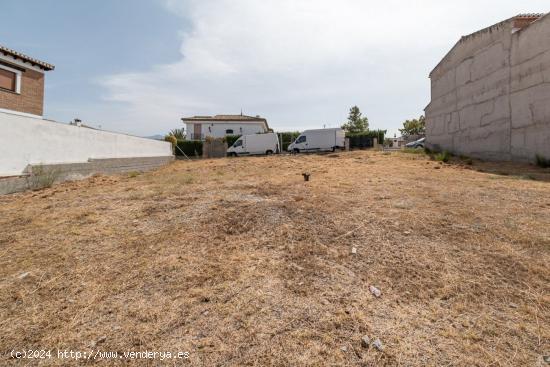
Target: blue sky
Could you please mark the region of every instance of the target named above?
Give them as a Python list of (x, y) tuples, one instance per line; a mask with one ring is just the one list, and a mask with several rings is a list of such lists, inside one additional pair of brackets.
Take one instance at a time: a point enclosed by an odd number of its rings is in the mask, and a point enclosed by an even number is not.
[[(45, 112), (45, 117), (65, 122), (77, 117), (93, 122), (96, 126), (102, 123), (101, 118), (107, 117), (112, 104), (104, 98), (104, 87), (97, 81), (108, 75), (132, 71), (148, 70), (153, 65), (171, 62), (179, 57), (180, 31), (185, 28), (185, 22), (166, 8), (161, 1), (139, 0), (128, 1), (116, 0), (75, 1), (67, 0), (2, 0), (0, 16), (0, 43), (6, 46), (53, 64), (57, 68), (47, 74)], [(102, 124), (111, 129), (118, 130), (115, 120)], [(153, 125), (150, 131), (156, 131)]]
[(388, 129), (392, 136), (404, 120), (418, 116), (429, 101), (429, 72), (461, 36), (523, 12), (548, 12), (547, 0), (516, 1), (502, 0), (447, 2), (433, 0), (399, 1), (339, 0), (109, 0), (81, 1), (55, 0), (2, 0), (0, 7), (0, 44), (56, 65), (56, 70), (47, 73), (45, 117), (65, 122), (77, 117), (94, 126), (139, 135), (163, 134), (173, 128), (181, 127), (180, 117), (193, 115), (240, 113), (264, 116), (277, 131), (339, 126), (344, 120), (351, 105), (358, 105), (370, 121), (371, 127)]

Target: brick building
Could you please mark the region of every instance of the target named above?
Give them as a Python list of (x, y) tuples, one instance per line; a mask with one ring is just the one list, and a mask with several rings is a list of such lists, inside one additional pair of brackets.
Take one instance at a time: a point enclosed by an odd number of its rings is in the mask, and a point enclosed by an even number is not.
[(43, 116), (44, 92), (44, 84), (45, 72), (54, 69), (54, 66), (45, 62), (30, 57), (0, 45), (0, 111), (5, 112), (12, 112), (37, 116)]

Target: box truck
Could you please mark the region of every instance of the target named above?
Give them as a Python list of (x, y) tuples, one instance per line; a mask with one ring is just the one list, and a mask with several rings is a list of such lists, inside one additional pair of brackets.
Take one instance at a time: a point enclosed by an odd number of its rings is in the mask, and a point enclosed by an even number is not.
[(288, 146), (288, 151), (296, 153), (312, 151), (333, 151), (337, 149), (345, 149), (345, 131), (339, 128), (334, 128), (330, 129), (305, 130), (293, 143)]
[(275, 153), (279, 153), (279, 143), (277, 135), (274, 133), (265, 133), (263, 134), (258, 134), (244, 135), (234, 142), (232, 146), (228, 148), (227, 153), (229, 156), (250, 155), (269, 155)]

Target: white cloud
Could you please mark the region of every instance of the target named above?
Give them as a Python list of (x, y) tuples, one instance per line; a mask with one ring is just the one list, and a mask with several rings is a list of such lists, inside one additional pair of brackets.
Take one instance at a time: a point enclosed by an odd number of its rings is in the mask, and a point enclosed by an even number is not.
[(266, 116), (273, 127), (279, 130), (300, 129), (330, 125), (335, 126), (345, 120), (348, 108), (356, 103), (369, 118), (373, 127), (395, 130), (403, 120), (420, 114), (429, 100), (429, 86), (428, 73), (461, 36), (497, 22), (520, 12), (545, 10), (543, 1), (533, 1), (530, 8), (521, 10), (522, 3), (501, 0), (448, 2), (429, 0), (420, 1), (312, 0), (250, 0), (180, 1), (172, 0), (165, 3), (166, 7), (192, 25), (191, 30), (182, 35), (181, 59), (169, 65), (159, 65), (146, 72), (136, 72), (107, 76), (100, 82), (105, 88), (105, 99), (118, 105), (116, 116), (109, 119), (131, 132), (142, 134), (161, 133), (178, 126), (180, 117), (198, 114), (239, 113), (242, 107), (246, 114)]

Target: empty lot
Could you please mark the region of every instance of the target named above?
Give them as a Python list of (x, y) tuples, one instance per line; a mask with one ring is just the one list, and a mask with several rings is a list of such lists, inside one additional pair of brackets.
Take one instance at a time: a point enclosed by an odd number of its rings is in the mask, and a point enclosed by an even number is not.
[[(0, 365), (63, 365), (82, 362), (55, 360), (18, 361), (7, 357), (12, 348), (33, 349), (189, 351), (189, 365), (464, 365), (537, 365), (550, 350), (550, 171), (512, 164), (439, 164), (422, 155), (373, 152), (354, 152), (325, 155), (283, 156), (177, 162), (156, 172), (118, 176), (98, 176), (84, 181), (60, 184), (48, 189), (0, 197)], [(362, 336), (381, 339), (383, 350), (361, 347)], [(128, 360), (100, 360), (87, 364), (122, 365)], [(368, 290), (373, 284), (383, 292), (378, 299)], [(302, 179), (303, 172), (312, 173), (310, 183)]]

